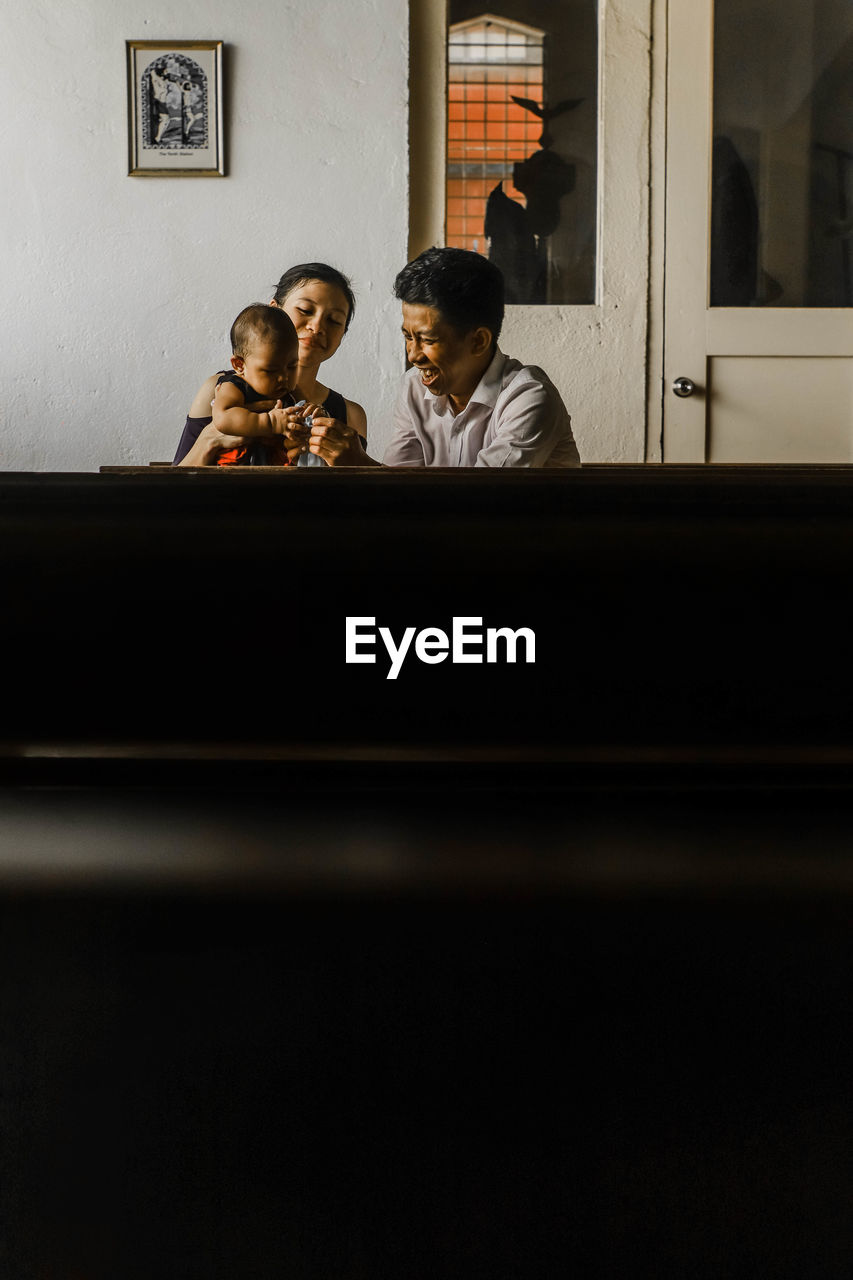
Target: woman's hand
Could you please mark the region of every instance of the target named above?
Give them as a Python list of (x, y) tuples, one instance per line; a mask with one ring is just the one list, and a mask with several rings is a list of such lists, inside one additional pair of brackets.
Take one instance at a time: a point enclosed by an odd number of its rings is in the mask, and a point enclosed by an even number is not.
[(354, 428), (335, 419), (323, 416), (314, 416), (308, 440), (308, 450), (324, 459), (329, 466), (362, 466), (377, 465), (366, 455), (360, 435)]
[(246, 438), (219, 432), (212, 422), (202, 428), (194, 444), (178, 465), (184, 467), (215, 466), (220, 454), (227, 450), (244, 446), (246, 442)]
[(193, 446), (177, 466), (187, 467), (215, 466), (221, 453), (232, 449), (244, 447), (251, 442), (272, 443), (275, 437), (247, 437), (219, 431), (212, 422), (202, 429)]

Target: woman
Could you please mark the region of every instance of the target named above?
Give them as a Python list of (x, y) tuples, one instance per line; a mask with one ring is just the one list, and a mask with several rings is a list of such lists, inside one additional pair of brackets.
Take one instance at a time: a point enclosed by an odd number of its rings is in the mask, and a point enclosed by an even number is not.
[[(366, 436), (366, 414), (362, 407), (319, 382), (318, 373), (321, 364), (335, 354), (351, 322), (355, 307), (355, 299), (348, 279), (333, 267), (319, 262), (293, 266), (281, 277), (271, 304), (284, 310), (295, 326), (299, 343), (299, 364), (293, 398), (322, 406), (324, 413), (314, 415), (316, 426), (310, 440), (310, 454), (333, 466), (349, 445), (360, 444)], [(212, 425), (211, 405), (219, 373), (214, 373), (201, 386), (191, 406), (173, 465), (190, 466), (215, 465), (219, 454), (242, 444), (242, 438), (224, 435)]]

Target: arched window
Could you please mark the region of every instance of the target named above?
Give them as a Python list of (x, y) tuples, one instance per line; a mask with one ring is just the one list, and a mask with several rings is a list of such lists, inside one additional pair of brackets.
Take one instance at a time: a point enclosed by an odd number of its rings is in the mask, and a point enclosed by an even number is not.
[(470, 0), (450, 0), (447, 34), (447, 114), (445, 196), (445, 243), (485, 254), (503, 270), (509, 303), (592, 303), (595, 295), (597, 132), (597, 0), (518, 0), (506, 5), (499, 0), (500, 13), (477, 12)]
[(448, 114), (446, 212), (447, 244), (487, 253), (484, 227), (487, 199), (497, 183), (502, 183), (506, 196), (524, 204), (524, 195), (512, 185), (514, 161), (523, 161), (538, 144), (542, 122), (515, 99), (542, 103), (544, 95), (544, 31), (488, 15), (451, 25), (448, 34)]

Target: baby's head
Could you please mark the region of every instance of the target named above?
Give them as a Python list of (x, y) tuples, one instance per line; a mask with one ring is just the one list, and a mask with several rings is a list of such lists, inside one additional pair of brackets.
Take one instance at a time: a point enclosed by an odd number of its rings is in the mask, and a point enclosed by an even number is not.
[(295, 380), (299, 349), (295, 328), (288, 315), (278, 307), (257, 303), (246, 307), (238, 316), (231, 327), (232, 367), (256, 393), (265, 398), (276, 399), (292, 387)]

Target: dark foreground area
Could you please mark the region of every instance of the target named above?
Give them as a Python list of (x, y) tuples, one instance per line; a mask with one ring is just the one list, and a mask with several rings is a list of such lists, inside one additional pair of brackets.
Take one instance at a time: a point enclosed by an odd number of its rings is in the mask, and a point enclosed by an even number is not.
[(2, 1273), (23, 1280), (274, 1277), (476, 1276), (847, 1277), (850, 1259), (853, 930), (853, 797), (840, 789), (602, 788), (536, 790), (502, 787), (341, 791), (333, 808), (309, 788), (289, 799), (271, 791), (27, 788), (0, 793), (0, 1071), (2, 1075)]
[[(853, 473), (850, 468), (601, 467), (565, 474), (173, 474), (0, 477), (4, 687), (0, 747), (0, 1275), (11, 1280), (510, 1280), (756, 1280), (847, 1280), (851, 1270), (853, 1181), (853, 684), (847, 599), (853, 575)], [(536, 633), (536, 663), (406, 663), (392, 682), (386, 665), (345, 662), (345, 620), (370, 617), (396, 637), (466, 618)]]

